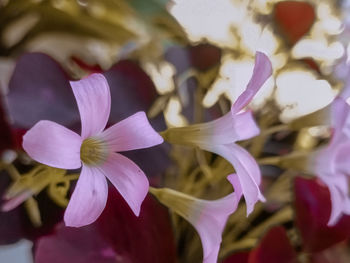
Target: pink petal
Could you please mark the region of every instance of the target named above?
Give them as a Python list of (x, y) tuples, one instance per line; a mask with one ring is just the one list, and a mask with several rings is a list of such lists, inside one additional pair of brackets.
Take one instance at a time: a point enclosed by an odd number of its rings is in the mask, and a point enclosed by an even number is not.
[(227, 178), (232, 185), (234, 189), (234, 191), (238, 199), (240, 199), (242, 195), (242, 190), (240, 182), (238, 177), (237, 174), (231, 174), (227, 176)]
[(334, 158), (333, 156), (329, 156), (329, 159), (333, 160), (334, 164), (334, 169), (336, 173), (348, 174), (349, 176), (350, 172), (350, 165), (349, 161), (350, 149), (350, 140), (345, 141), (339, 142), (337, 149), (336, 147), (336, 152), (331, 152), (334, 154)]
[(14, 209), (31, 197), (32, 197), (33, 193), (31, 192), (33, 191), (27, 190), (20, 193), (14, 197), (5, 202), (1, 207), (1, 211), (6, 212), (10, 211), (10, 210)]
[(238, 97), (231, 110), (233, 113), (237, 113), (249, 103), (265, 82), (272, 74), (272, 66), (270, 61), (264, 53), (260, 52), (256, 52), (255, 63), (252, 76), (249, 82), (245, 91)]
[(218, 253), (220, 246), (222, 233), (226, 224), (227, 218), (237, 209), (238, 201), (239, 201), (235, 192), (223, 198), (214, 201), (210, 201), (197, 199), (193, 205), (191, 215), (187, 219), (195, 228), (198, 232), (202, 243), (203, 251), (203, 262), (208, 263), (213, 263), (217, 262)]
[(341, 217), (343, 213), (347, 213), (347, 205), (349, 202), (348, 192), (349, 192), (347, 179), (345, 175), (334, 175), (332, 176), (323, 176), (319, 177), (327, 186), (329, 190), (331, 199), (332, 207), (331, 214), (328, 222), (328, 226), (333, 226), (338, 222)]
[(260, 130), (255, 121), (253, 115), (252, 111), (247, 111), (236, 115), (234, 119), (235, 133), (236, 133), (238, 137), (237, 141), (250, 139), (251, 138), (257, 136), (260, 132)]
[(345, 138), (345, 139), (349, 139), (350, 137), (350, 105), (347, 104), (346, 101), (339, 97), (332, 102), (332, 109), (331, 107), (332, 115), (332, 126), (334, 130), (334, 132), (331, 143), (335, 143), (341, 141)]
[(216, 153), (221, 156), (227, 160), (232, 164), (236, 171), (247, 205), (247, 215), (249, 215), (253, 210), (255, 204), (258, 200), (265, 201), (265, 199), (261, 193), (259, 187), (261, 179), (261, 175), (260, 170), (258, 165), (254, 159), (246, 150), (239, 146), (235, 144), (231, 144), (227, 145), (217, 145), (213, 147), (207, 148), (206, 150)]
[(147, 178), (141, 169), (133, 162), (127, 158), (117, 153), (111, 153), (107, 161), (100, 167), (105, 175), (112, 183), (123, 197), (130, 207), (136, 216), (138, 216), (140, 212), (141, 205), (147, 194), (149, 186), (149, 183)]
[(324, 173), (330, 174), (335, 173), (337, 170), (336, 160), (337, 152), (337, 148), (338, 148), (336, 144), (332, 144), (334, 145), (329, 145), (316, 150), (310, 153), (307, 164), (306, 171), (316, 174), (326, 174)]
[(344, 100), (346, 101), (350, 96), (350, 80), (349, 76), (350, 74), (349, 69), (350, 69), (349, 65), (346, 64), (342, 66), (342, 67), (347, 70), (346, 71), (345, 75), (347, 78), (345, 84), (345, 88), (344, 86), (341, 92), (340, 91), (339, 97), (340, 97)]
[(93, 74), (79, 81), (70, 82), (75, 97), (77, 102), (80, 114), (82, 126), (81, 134), (83, 139), (85, 139), (102, 131), (105, 127), (107, 123), (109, 117), (111, 106), (111, 98), (110, 91), (107, 80), (105, 78), (102, 74)]
[(107, 182), (103, 174), (99, 169), (100, 168), (90, 167), (83, 165), (81, 173), (76, 186), (70, 200), (67, 208), (65, 212), (64, 219), (66, 226), (77, 227), (85, 226), (92, 223), (99, 217), (103, 210), (106, 204), (108, 193), (108, 189)]
[(23, 137), (23, 148), (31, 158), (41, 163), (51, 166), (64, 169), (76, 169), (81, 167), (80, 154), (80, 149), (82, 141), (80, 136), (72, 131), (54, 122), (43, 120), (34, 125)]
[(151, 147), (162, 143), (163, 139), (152, 127), (149, 122), (144, 112), (139, 112), (121, 121), (107, 129), (100, 135), (106, 142), (107, 140), (109, 146), (112, 151), (116, 151), (118, 152), (138, 149)]
[[(217, 246), (216, 244), (215, 246), (207, 256), (203, 257), (203, 263), (217, 263), (218, 256), (220, 248), (221, 242), (220, 240), (220, 242)], [(221, 241), (221, 238), (220, 239)]]

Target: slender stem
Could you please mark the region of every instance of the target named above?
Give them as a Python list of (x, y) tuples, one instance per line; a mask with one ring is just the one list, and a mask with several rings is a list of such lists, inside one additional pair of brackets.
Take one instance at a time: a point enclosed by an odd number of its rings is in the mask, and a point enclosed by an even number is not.
[(275, 157), (270, 157), (262, 158), (257, 160), (258, 164), (263, 165), (278, 165), (281, 160), (281, 157), (279, 156), (273, 156)]
[(274, 126), (273, 126), (267, 129), (263, 130), (262, 130), (260, 135), (266, 136), (267, 135), (282, 131), (288, 130), (289, 127), (288, 124), (282, 124)]
[(271, 226), (276, 225), (282, 224), (287, 222), (293, 218), (293, 209), (289, 206), (283, 208), (276, 213), (272, 215), (269, 219), (266, 220), (261, 224), (251, 230), (246, 236), (248, 238), (254, 238), (258, 237)]

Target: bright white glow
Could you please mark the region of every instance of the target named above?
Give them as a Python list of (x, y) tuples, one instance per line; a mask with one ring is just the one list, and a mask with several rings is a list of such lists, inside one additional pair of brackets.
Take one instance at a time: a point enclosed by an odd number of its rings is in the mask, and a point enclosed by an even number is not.
[(243, 20), (247, 11), (246, 6), (241, 3), (237, 4), (230, 0), (174, 0), (174, 5), (171, 7), (170, 12), (179, 22), (185, 29), (189, 36), (190, 40), (194, 41), (198, 41), (202, 39), (207, 39), (216, 43), (219, 44), (228, 46), (232, 48), (238, 44), (237, 39), (231, 31), (231, 27), (236, 24), (240, 24)]
[(334, 8), (328, 3), (326, 2), (321, 2), (316, 5), (316, 11), (319, 22), (318, 20), (313, 27), (313, 35), (315, 36), (320, 33), (332, 35), (341, 33), (342, 27), (342, 23), (338, 17), (334, 14), (333, 13)]
[(305, 39), (298, 42), (294, 47), (292, 51), (292, 56), (298, 59), (307, 57), (311, 57), (317, 60), (323, 61), (327, 61), (331, 62), (342, 57), (344, 53), (344, 49), (343, 45), (339, 42), (334, 42), (330, 44), (327, 44), (326, 41), (323, 41), (311, 39)]
[[(220, 70), (220, 74), (222, 77), (215, 82), (210, 90), (208, 91), (203, 100), (203, 105), (206, 107), (210, 107), (214, 105), (217, 101), (221, 95), (226, 96), (233, 104), (238, 97), (245, 89), (251, 77), (253, 70), (254, 64), (254, 60), (250, 59), (240, 60), (238, 61), (230, 59), (226, 59), (223, 64)], [(273, 77), (270, 77), (269, 79), (263, 86), (254, 98), (250, 105), (252, 107), (256, 109), (262, 106), (265, 102), (268, 97), (270, 97), (273, 91), (274, 84)]]
[(249, 51), (250, 54), (255, 54), (262, 30), (260, 25), (257, 24), (250, 21), (246, 21), (246, 22), (242, 24), (240, 28), (241, 46)]
[(164, 112), (165, 119), (168, 126), (169, 127), (179, 127), (186, 126), (188, 123), (186, 119), (181, 113), (181, 104), (177, 97), (172, 97), (169, 101), (169, 102)]
[(147, 63), (144, 65), (145, 71), (149, 74), (152, 79), (159, 94), (164, 94), (173, 91), (175, 87), (173, 77), (176, 71), (174, 66), (171, 64), (167, 62), (161, 62), (160, 64), (156, 66), (155, 64)]
[(286, 71), (279, 74), (276, 80), (277, 90), (276, 88), (275, 98), (282, 111), (280, 118), (282, 122), (288, 122), (301, 116), (305, 115), (322, 108), (329, 104), (334, 98), (337, 93), (333, 90), (328, 82), (324, 80), (317, 80), (315, 76), (310, 72), (299, 69), (301, 70)]
[(240, 32), (241, 41), (240, 44), (243, 49), (253, 56), (255, 55), (256, 51), (260, 51), (270, 56), (274, 54), (278, 48), (279, 44), (270, 27), (265, 27), (263, 30), (260, 25), (250, 20), (246, 19), (242, 25), (238, 28)]
[(327, 33), (331, 35), (333, 34), (337, 34), (341, 33), (342, 28), (342, 24), (340, 20), (339, 19), (334, 17), (329, 17), (331, 18), (323, 19), (322, 21), (318, 22), (322, 24), (320, 25), (324, 30)]

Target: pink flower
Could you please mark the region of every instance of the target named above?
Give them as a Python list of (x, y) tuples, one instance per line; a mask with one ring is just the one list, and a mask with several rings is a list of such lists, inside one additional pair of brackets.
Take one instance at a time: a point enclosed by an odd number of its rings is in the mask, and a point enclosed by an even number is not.
[(203, 247), (203, 263), (216, 263), (222, 239), (222, 234), (228, 218), (237, 208), (240, 199), (243, 194), (236, 176), (232, 174), (227, 178), (232, 184), (234, 186), (235, 192), (216, 200), (202, 200), (167, 188), (159, 189), (151, 188), (150, 191), (156, 196), (159, 201), (192, 224), (198, 233)]
[(246, 150), (235, 143), (235, 142), (248, 139), (258, 135), (260, 131), (255, 122), (251, 111), (240, 112), (252, 99), (264, 83), (272, 74), (272, 69), (270, 61), (265, 54), (257, 51), (253, 74), (248, 84), (246, 89), (238, 98), (231, 108), (230, 112), (220, 118), (210, 122), (192, 125), (185, 127), (168, 129), (163, 135), (166, 140), (172, 143), (194, 146), (217, 154), (223, 157), (231, 163), (235, 169), (247, 204), (247, 214), (252, 213), (255, 203), (259, 200), (263, 201), (265, 200), (260, 191), (259, 187), (261, 180), (261, 175), (259, 167), (255, 160)]
[(58, 124), (47, 120), (40, 121), (29, 130), (23, 137), (23, 147), (30, 157), (37, 161), (53, 167), (65, 169), (76, 169), (82, 167), (81, 173), (76, 186), (64, 215), (64, 219), (67, 226), (80, 227), (94, 222), (102, 212), (106, 204), (108, 189), (105, 176), (109, 179), (126, 201), (136, 216), (140, 214), (140, 207), (148, 191), (149, 183), (146, 176), (138, 166), (130, 160), (116, 152), (132, 150), (150, 147), (162, 143), (163, 139), (150, 125), (144, 112), (139, 112), (104, 130), (109, 117), (111, 105), (111, 98), (108, 83), (102, 74), (93, 74), (87, 78), (70, 83), (78, 105), (82, 125), (81, 136)]
[(346, 214), (350, 215), (349, 179), (350, 173), (350, 165), (349, 161), (350, 149), (350, 105), (346, 104), (345, 97), (349, 90), (345, 89), (340, 96), (335, 99), (332, 103), (331, 112), (331, 123), (333, 130), (333, 134), (329, 145), (311, 155), (308, 169), (315, 173), (327, 186), (330, 192), (332, 204), (332, 209), (328, 224), (329, 226), (336, 224), (342, 214)]

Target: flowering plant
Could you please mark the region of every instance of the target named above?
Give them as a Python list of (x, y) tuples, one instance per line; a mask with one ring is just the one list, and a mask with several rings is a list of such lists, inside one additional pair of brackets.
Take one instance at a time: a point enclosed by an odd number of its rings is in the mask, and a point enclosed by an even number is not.
[[(349, 261), (350, 214), (349, 169), (348, 154), (350, 150), (349, 59), (344, 47), (348, 38), (347, 16), (341, 17), (340, 3), (305, 1), (220, 1), (214, 7), (211, 1), (175, 1), (150, 0), (147, 7), (139, 0), (113, 2), (102, 1), (11, 1), (0, 3), (0, 32), (3, 37), (0, 47), (1, 64), (0, 145), (0, 245), (13, 244), (24, 238), (32, 242), (34, 262), (160, 263), (185, 262), (223, 263), (344, 262)], [(188, 22), (188, 11), (196, 11)]]

